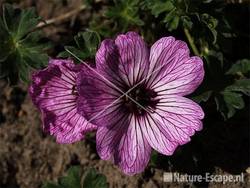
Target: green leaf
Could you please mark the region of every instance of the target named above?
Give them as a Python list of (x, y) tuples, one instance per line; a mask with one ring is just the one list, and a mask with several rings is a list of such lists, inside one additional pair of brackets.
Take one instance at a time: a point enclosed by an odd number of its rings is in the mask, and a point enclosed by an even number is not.
[[(223, 117), (225, 121), (228, 117), (227, 116), (228, 110), (227, 106), (223, 98), (223, 95), (219, 94), (217, 94), (214, 99), (215, 99), (216, 104), (217, 108), (217, 111), (219, 111)], [(234, 111), (232, 112), (234, 115), (235, 111), (233, 108), (230, 110)]]
[(156, 1), (158, 2), (154, 2), (152, 6), (151, 4), (151, 8), (150, 6), (152, 14), (156, 17), (160, 16), (158, 15), (164, 12), (170, 12), (174, 7), (173, 3), (170, 1), (160, 2), (162, 1)]
[(0, 62), (4, 61), (8, 57), (12, 50), (11, 47), (11, 43), (12, 41), (10, 36), (8, 32), (2, 19), (0, 17), (0, 42), (1, 40), (0, 45)]
[(178, 28), (180, 18), (178, 17), (180, 16), (175, 16), (172, 20), (168, 25), (168, 30), (171, 31), (172, 31)]
[(192, 101), (193, 100), (198, 103), (202, 102), (206, 102), (210, 97), (212, 93), (212, 91), (205, 91), (207, 92), (203, 92), (202, 94), (192, 97)]
[(69, 188), (67, 187), (74, 188), (81, 188), (81, 184), (80, 167), (78, 166), (74, 166), (70, 168), (67, 172), (67, 176), (63, 177), (59, 179), (59, 184), (63, 185), (61, 186), (67, 188)]
[(189, 28), (187, 29), (191, 30), (193, 26), (193, 23), (190, 17), (186, 16), (182, 16), (181, 18), (183, 23), (183, 27), (185, 28)]
[(224, 91), (215, 97), (215, 98), (217, 106), (217, 110), (219, 110), (224, 118), (225, 119), (231, 118), (236, 112), (236, 110), (243, 109), (245, 105), (244, 102), (243, 97), (242, 99), (242, 94), (237, 93), (229, 91)]
[(144, 25), (144, 24), (143, 20), (140, 19), (138, 11), (139, 11), (139, 0), (123, 0), (119, 1), (115, 1), (115, 5), (113, 7), (109, 7), (109, 9), (105, 12), (105, 16), (111, 19), (113, 19), (122, 31), (126, 31), (127, 30), (129, 26), (133, 26), (137, 25), (140, 26)]
[(243, 60), (239, 60), (234, 64), (232, 66), (227, 72), (226, 74), (236, 74), (240, 72), (244, 74), (249, 72), (250, 70), (250, 59), (241, 59)]
[(0, 74), (3, 75), (15, 85), (18, 80), (19, 75), (20, 79), (26, 82), (29, 80), (29, 72), (31, 68), (38, 69), (43, 67), (47, 64), (48, 60), (48, 55), (44, 52), (49, 46), (40, 42), (42, 38), (39, 31), (35, 31), (35, 28), (38, 23), (40, 19), (35, 13), (35, 11), (33, 8), (24, 10), (20, 9), (14, 9), (10, 4), (4, 4), (3, 7), (3, 14), (0, 20), (0, 49), (1, 53), (0, 57), (1, 69), (2, 69)]
[(78, 33), (74, 38), (76, 43), (79, 48), (87, 51), (89, 55), (89, 57), (94, 57), (101, 40), (100, 37), (97, 32), (88, 30), (90, 31), (82, 32)]
[(224, 99), (227, 104), (235, 108), (236, 109), (242, 109), (244, 106), (244, 102), (242, 98), (242, 95), (241, 94), (228, 91), (226, 91), (222, 93), (224, 95)]
[(21, 63), (19, 67), (19, 76), (23, 81), (28, 83), (29, 81), (29, 70), (28, 66), (25, 61), (20, 61)]
[(150, 162), (151, 165), (156, 166), (157, 164), (158, 157), (158, 153), (155, 151), (153, 151), (151, 155)]
[(173, 31), (173, 30), (177, 29), (177, 28), (179, 24), (180, 18), (178, 14), (176, 12), (176, 8), (175, 8), (171, 10), (165, 17), (163, 21), (165, 24), (166, 22), (166, 27), (167, 27), (169, 31)]
[(18, 51), (14, 51), (16, 52), (11, 53), (8, 57), (4, 62), (1, 62), (2, 66), (3, 69), (1, 74), (5, 76), (12, 86), (16, 84), (18, 80), (20, 75), (20, 70), (23, 68), (20, 68), (21, 62), (21, 57), (19, 52)]
[(242, 80), (237, 80), (231, 85), (229, 86), (224, 90), (229, 91), (241, 92), (244, 93), (246, 95), (250, 96), (250, 79), (240, 79)]
[(231, 118), (235, 113), (235, 109), (240, 109), (244, 108), (244, 102), (242, 98), (242, 95), (237, 93), (226, 91), (222, 93), (223, 95), (224, 100), (228, 109), (227, 118)]
[(80, 172), (80, 167), (78, 166), (73, 166), (67, 171), (67, 175), (64, 177), (59, 178), (58, 183), (55, 183), (47, 182), (43, 184), (42, 188), (108, 188), (108, 184), (105, 176), (101, 174), (97, 173), (97, 172), (95, 169), (91, 169), (87, 171), (84, 177), (83, 183), (81, 183), (82, 175)]
[(59, 177), (58, 185), (53, 183), (48, 182), (43, 184), (42, 188), (81, 188), (81, 179), (80, 170), (79, 166), (72, 166), (67, 172), (67, 176), (60, 178)]
[(86, 175), (83, 182), (83, 188), (108, 188), (108, 184), (105, 176), (101, 174), (98, 174), (95, 169), (90, 169)]
[(213, 44), (215, 44), (217, 40), (217, 33), (216, 28), (218, 24), (218, 20), (213, 17), (210, 15), (206, 13), (205, 13), (201, 15), (201, 22), (203, 22), (210, 31), (212, 33), (213, 39)]
[(12, 5), (8, 4), (4, 4), (3, 7), (3, 17), (2, 17), (5, 27), (8, 31), (15, 30), (16, 24), (15, 26), (14, 22), (17, 22), (18, 17), (14, 15), (16, 14), (14, 8), (13, 9)]
[(61, 57), (66, 58), (70, 57), (76, 60), (75, 62), (79, 63), (83, 60), (84, 60), (89, 57), (89, 53), (75, 47), (71, 46), (65, 46), (65, 48), (66, 52), (63, 52), (58, 55), (58, 57)]
[(95, 58), (95, 55), (98, 48), (101, 40), (99, 35), (97, 32), (88, 30), (89, 31), (83, 32), (79, 32), (74, 38), (76, 45), (77, 46), (65, 46), (65, 49), (66, 51), (59, 53), (57, 57), (68, 58), (66, 57), (71, 57), (75, 59), (77, 63), (78, 62), (80, 62), (80, 60), (93, 59)]
[(4, 6), (4, 17), (5, 23), (9, 32), (10, 32), (12, 36), (16, 41), (21, 39), (31, 31), (32, 31), (33, 27), (34, 29), (38, 23), (40, 19), (40, 18), (36, 16), (34, 8), (27, 9), (25, 10), (13, 9), (13, 7), (11, 5), (7, 4), (5, 5)]
[(168, 24), (175, 16), (176, 14), (175, 13), (176, 9), (172, 9), (165, 17), (163, 21), (163, 22)]

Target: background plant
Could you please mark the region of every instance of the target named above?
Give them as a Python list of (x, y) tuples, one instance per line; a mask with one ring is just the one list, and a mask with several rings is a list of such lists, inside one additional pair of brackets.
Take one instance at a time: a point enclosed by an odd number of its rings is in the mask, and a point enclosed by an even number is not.
[(108, 184), (106, 178), (103, 174), (98, 173), (95, 169), (90, 169), (84, 173), (83, 171), (82, 173), (80, 166), (73, 166), (69, 168), (67, 172), (67, 175), (58, 179), (57, 183), (47, 182), (43, 184), (42, 188), (108, 188)]
[(47, 44), (41, 42), (42, 37), (40, 31), (35, 30), (37, 25), (41, 19), (41, 18), (36, 15), (35, 11), (36, 10), (32, 8), (24, 10), (18, 9), (14, 9), (10, 4), (5, 4), (2, 8), (2, 15), (0, 19), (0, 77), (9, 80), (11, 84), (16, 84), (19, 78), (22, 80), (27, 82), (29, 79), (29, 69), (38, 69), (46, 66), (48, 59), (48, 55), (43, 51), (48, 47)]

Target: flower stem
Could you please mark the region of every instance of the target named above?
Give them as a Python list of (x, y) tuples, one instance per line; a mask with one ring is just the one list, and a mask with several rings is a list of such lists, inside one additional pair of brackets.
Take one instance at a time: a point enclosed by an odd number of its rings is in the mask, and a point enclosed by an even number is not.
[(191, 35), (190, 34), (188, 29), (186, 28), (184, 28), (184, 32), (191, 47), (193, 51), (196, 56), (200, 56), (199, 52), (195, 44), (194, 45), (194, 41)]

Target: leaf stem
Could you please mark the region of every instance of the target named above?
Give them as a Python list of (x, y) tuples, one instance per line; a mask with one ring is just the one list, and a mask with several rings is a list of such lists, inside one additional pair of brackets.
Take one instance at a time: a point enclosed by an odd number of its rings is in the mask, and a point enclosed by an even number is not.
[(194, 45), (194, 41), (191, 35), (190, 34), (188, 29), (186, 28), (184, 28), (184, 32), (189, 43), (193, 51), (196, 56), (200, 56), (200, 54), (195, 44)]

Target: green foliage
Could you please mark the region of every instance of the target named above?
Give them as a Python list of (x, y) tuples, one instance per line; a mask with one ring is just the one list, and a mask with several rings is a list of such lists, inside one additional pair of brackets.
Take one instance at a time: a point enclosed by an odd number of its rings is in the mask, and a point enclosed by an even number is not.
[(232, 66), (227, 72), (227, 74), (233, 74), (231, 75), (238, 74), (246, 74), (250, 72), (250, 60), (248, 59), (241, 59), (243, 60), (239, 60), (233, 65)]
[[(81, 173), (80, 168), (79, 166), (72, 166), (67, 172), (67, 176), (59, 178), (58, 181), (58, 183), (54, 183), (48, 182), (43, 184), (42, 188), (108, 188), (108, 184), (105, 176), (101, 174), (97, 173), (97, 171), (93, 169), (91, 169), (84, 175)], [(82, 177), (84, 177), (83, 184), (82, 181)]]
[(211, 97), (212, 91), (208, 90), (210, 91), (206, 91), (199, 95), (192, 97), (193, 100), (199, 103), (202, 102), (207, 102), (210, 97)]
[(15, 9), (9, 4), (5, 4), (3, 7), (3, 14), (0, 20), (0, 76), (8, 79), (12, 84), (16, 84), (19, 78), (27, 82), (29, 79), (29, 72), (31, 68), (35, 68), (35, 69), (43, 67), (47, 64), (48, 58), (47, 54), (44, 53), (45, 45), (40, 43), (41, 37), (40, 32), (35, 30), (36, 26), (40, 20), (38, 16), (37, 17), (33, 8), (25, 10)]
[[(224, 101), (220, 101), (220, 100), (221, 99), (217, 98), (216, 99), (217, 108), (221, 111), (223, 116), (225, 119), (230, 118), (234, 115), (237, 109), (243, 109), (245, 106), (242, 93), (243, 94), (250, 96), (250, 79), (239, 79), (241, 80), (236, 80), (233, 84), (226, 87), (221, 93), (223, 97)], [(224, 105), (222, 108), (221, 105)]]
[(180, 20), (180, 16), (181, 14), (180, 9), (177, 8), (176, 5), (177, 2), (170, 0), (165, 1), (157, 0), (151, 0), (153, 1), (148, 0), (146, 1), (147, 7), (151, 10), (152, 16), (153, 14), (156, 18), (157, 17), (162, 14), (164, 15), (163, 20), (162, 18), (163, 23), (165, 23), (169, 31), (172, 31), (178, 28)]
[(155, 166), (157, 165), (158, 155), (158, 153), (157, 152), (153, 150), (151, 156), (150, 161), (150, 165)]
[(129, 25), (134, 25), (141, 26), (145, 23), (140, 19), (138, 12), (139, 8), (139, 0), (115, 0), (114, 2), (114, 6), (109, 8), (105, 13), (105, 14), (107, 18), (111, 18), (115, 20), (115, 22), (121, 31), (119, 32), (123, 32), (126, 31)]
[(225, 91), (221, 92), (221, 95), (216, 96), (215, 99), (217, 106), (217, 108), (221, 113), (225, 119), (230, 118), (235, 114), (236, 110), (236, 109), (240, 109), (244, 108), (244, 102), (241, 94), (228, 91)]
[(93, 17), (90, 23), (90, 29), (98, 32), (101, 36), (110, 37), (118, 33), (125, 32), (136, 27), (140, 27), (144, 25), (144, 21), (141, 19), (140, 10), (140, 5), (141, 1), (139, 0), (115, 0), (107, 2), (111, 5), (103, 9), (101, 14), (98, 13), (93, 15)]
[(92, 169), (90, 169), (86, 175), (84, 180), (83, 183), (83, 188), (108, 188), (108, 185), (107, 180), (105, 176), (96, 172), (96, 170)]
[(72, 54), (69, 54), (68, 50), (69, 51), (71, 52), (77, 57), (76, 62), (79, 62), (79, 59), (84, 60), (89, 59), (93, 59), (95, 58), (95, 54), (97, 50), (101, 40), (99, 34), (93, 31), (87, 31), (85, 32), (80, 32), (74, 37), (75, 45), (77, 47), (71, 46), (65, 46), (65, 48), (67, 51), (62, 52), (57, 56), (60, 57), (64, 58), (68, 57), (72, 57)]
[(237, 80), (234, 82), (235, 83), (227, 87), (226, 88), (227, 91), (240, 92), (244, 93), (246, 95), (250, 96), (250, 79), (239, 79), (241, 80)]
[(67, 172), (67, 176), (59, 178), (58, 183), (45, 183), (43, 186), (43, 188), (75, 188), (81, 188), (81, 181), (80, 168), (77, 166), (72, 166)]

